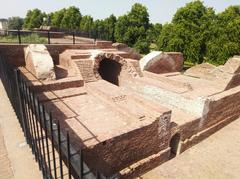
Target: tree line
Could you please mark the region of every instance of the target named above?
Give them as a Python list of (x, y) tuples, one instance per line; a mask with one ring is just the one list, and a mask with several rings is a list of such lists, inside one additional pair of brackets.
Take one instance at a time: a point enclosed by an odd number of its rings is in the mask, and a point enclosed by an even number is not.
[(205, 6), (202, 1), (198, 0), (188, 3), (183, 7), (178, 9), (173, 17), (171, 22), (163, 25), (158, 23), (154, 24), (149, 22), (149, 14), (146, 7), (139, 3), (134, 4), (129, 12), (117, 18), (113, 15), (101, 20), (95, 20), (89, 15), (82, 15), (78, 7), (73, 6), (66, 8), (47, 14), (38, 9), (29, 10), (25, 18), (24, 19), (17, 17), (9, 18), (9, 29), (17, 29), (21, 28), (28, 29), (38, 28), (42, 25), (48, 25), (62, 29), (66, 29), (77, 30), (91, 33), (96, 37), (102, 39), (125, 43), (131, 47), (133, 47), (139, 52), (145, 54), (149, 52), (151, 46), (154, 50), (169, 51), (175, 51), (183, 53), (186, 61), (193, 63), (197, 63), (208, 62), (216, 64), (224, 64), (228, 58), (232, 56), (240, 53), (240, 6), (231, 6), (227, 8), (222, 12), (217, 14), (213, 8)]

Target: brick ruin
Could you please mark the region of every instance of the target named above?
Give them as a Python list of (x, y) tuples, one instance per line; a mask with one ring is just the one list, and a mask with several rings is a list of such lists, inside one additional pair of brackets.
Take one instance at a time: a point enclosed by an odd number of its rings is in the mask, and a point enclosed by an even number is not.
[(85, 162), (90, 169), (101, 171), (104, 176), (109, 177), (131, 178), (147, 171), (176, 156), (207, 137), (240, 116), (240, 57), (236, 56), (228, 60), (226, 64), (218, 67), (208, 64), (201, 64), (182, 72), (183, 57), (181, 53), (167, 52), (155, 52), (148, 56), (143, 58), (125, 45), (107, 42), (98, 42), (89, 48), (67, 49), (60, 53), (58, 59), (52, 58), (48, 49), (42, 45), (31, 45), (25, 48), (25, 64), (20, 69), (37, 94), (40, 100), (53, 115), (53, 119), (60, 119), (61, 126), (70, 131), (70, 136), (74, 141), (73, 145), (76, 150), (83, 149)]

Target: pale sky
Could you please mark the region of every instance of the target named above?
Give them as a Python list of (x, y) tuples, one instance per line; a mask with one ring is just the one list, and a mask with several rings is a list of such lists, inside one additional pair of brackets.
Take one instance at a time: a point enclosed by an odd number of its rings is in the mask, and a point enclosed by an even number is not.
[[(0, 8), (0, 18), (7, 18), (12, 16), (16, 16), (25, 17), (28, 9), (38, 8), (43, 11), (48, 13), (54, 11), (58, 10), (65, 7), (74, 6), (78, 7), (83, 15), (91, 15), (95, 19), (102, 19), (107, 17), (111, 14), (118, 16), (122, 15), (130, 10), (132, 5), (137, 2), (144, 4), (148, 9), (150, 17), (150, 21), (154, 23), (163, 23), (170, 22), (173, 16), (177, 9), (185, 5), (187, 3), (192, 1), (190, 0), (0, 0), (1, 7)], [(240, 0), (203, 0), (205, 5), (212, 7), (217, 11), (215, 12), (220, 12), (230, 5), (240, 5)]]

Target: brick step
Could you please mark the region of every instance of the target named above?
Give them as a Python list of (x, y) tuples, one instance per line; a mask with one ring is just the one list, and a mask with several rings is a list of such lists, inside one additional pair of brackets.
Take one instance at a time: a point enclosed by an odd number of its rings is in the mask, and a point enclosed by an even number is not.
[(143, 105), (143, 103), (134, 99), (126, 94), (122, 89), (104, 80), (98, 80), (97, 82), (91, 83), (88, 84), (87, 87), (90, 91), (98, 96), (99, 96), (109, 103), (114, 106), (115, 110), (117, 108), (122, 111), (125, 115), (130, 115), (140, 120), (148, 120), (153, 121), (162, 114), (162, 111), (156, 110), (148, 106)]
[(87, 59), (91, 57), (91, 54), (89, 53), (85, 53), (81, 54), (71, 55), (71, 59), (73, 60), (80, 59)]

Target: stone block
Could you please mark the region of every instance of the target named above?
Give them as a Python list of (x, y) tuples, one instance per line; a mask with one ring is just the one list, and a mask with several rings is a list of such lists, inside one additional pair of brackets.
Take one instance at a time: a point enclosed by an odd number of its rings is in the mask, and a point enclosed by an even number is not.
[(99, 48), (112, 48), (112, 42), (110, 41), (96, 41), (96, 46)]
[(128, 46), (126, 44), (122, 43), (113, 43), (112, 46), (113, 47), (119, 50), (121, 49), (128, 48)]
[(55, 72), (54, 69), (54, 64), (52, 58), (49, 53), (47, 49), (44, 45), (40, 44), (30, 44), (25, 50), (25, 58), (26, 68), (35, 76), (40, 80), (47, 80), (45, 81), (55, 80), (56, 78)]
[(224, 67), (223, 65), (223, 70), (226, 72), (234, 74), (239, 73), (240, 73), (240, 56), (235, 56), (231, 58), (225, 63)]
[(141, 70), (143, 70), (151, 72), (158, 74), (165, 73), (181, 71), (183, 67), (183, 57), (182, 53), (172, 52), (165, 53), (165, 52), (158, 51), (154, 51), (145, 56), (140, 60), (140, 64)]
[(187, 70), (186, 70), (184, 74), (190, 76), (206, 79), (211, 79), (215, 78), (214, 74), (210, 74), (216, 69), (216, 66), (213, 65), (208, 63), (203, 63), (192, 67)]

